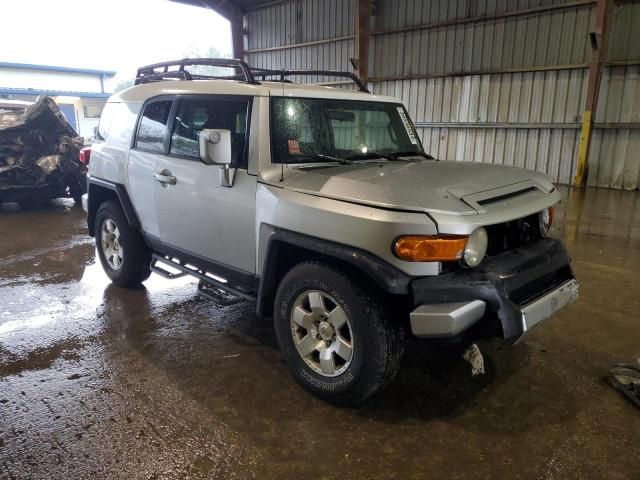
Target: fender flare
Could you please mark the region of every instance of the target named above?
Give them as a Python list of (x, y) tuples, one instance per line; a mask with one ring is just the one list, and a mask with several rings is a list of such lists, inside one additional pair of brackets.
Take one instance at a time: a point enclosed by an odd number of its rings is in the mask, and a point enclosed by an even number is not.
[(298, 233), (276, 228), (269, 235), (260, 280), (256, 309), (257, 316), (268, 316), (273, 308), (273, 301), (282, 276), (282, 270), (277, 267), (287, 253), (286, 248), (295, 247), (316, 255), (331, 259), (336, 259), (353, 267), (368, 277), (385, 292), (398, 295), (405, 295), (410, 293), (410, 284), (413, 278), (398, 269), (380, 258), (364, 250), (351, 246)]
[(97, 211), (101, 203), (101, 199), (97, 192), (101, 189), (106, 189), (114, 192), (125, 214), (127, 220), (130, 225), (135, 228), (140, 228), (140, 223), (128, 193), (124, 185), (119, 183), (109, 181), (95, 177), (88, 177), (87, 182), (88, 201), (87, 224), (90, 236), (95, 236), (94, 222)]

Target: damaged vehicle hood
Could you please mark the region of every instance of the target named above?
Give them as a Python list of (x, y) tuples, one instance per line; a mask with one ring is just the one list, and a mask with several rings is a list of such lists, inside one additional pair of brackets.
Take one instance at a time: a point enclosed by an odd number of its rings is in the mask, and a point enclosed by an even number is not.
[(412, 162), (398, 161), (348, 165), (311, 165), (289, 166), (289, 174), (280, 185), (289, 190), (354, 203), (397, 210), (458, 215), (476, 215), (491, 209), (507, 208), (510, 201), (517, 198), (520, 202), (545, 197), (555, 189), (546, 175), (515, 167), (456, 161), (424, 161)]

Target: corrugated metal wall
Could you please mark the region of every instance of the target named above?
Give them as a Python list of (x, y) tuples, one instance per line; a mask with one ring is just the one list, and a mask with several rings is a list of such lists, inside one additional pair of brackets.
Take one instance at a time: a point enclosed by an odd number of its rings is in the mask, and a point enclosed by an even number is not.
[[(557, 183), (571, 183), (574, 177), (588, 74), (587, 67), (591, 55), (588, 33), (593, 24), (595, 2), (559, 0), (377, 0), (374, 4), (374, 21), (370, 61), (370, 88), (375, 92), (401, 98), (412, 115), (426, 149), (440, 158), (522, 166), (545, 172)], [(614, 4), (609, 17), (610, 39), (606, 61), (620, 63), (603, 68), (598, 108), (589, 164), (589, 185), (633, 189), (638, 187), (640, 176), (640, 32), (640, 2)], [(258, 9), (247, 13), (248, 38), (246, 58), (250, 64), (263, 67), (352, 69), (348, 59), (354, 56), (354, 0), (294, 0)], [(325, 81), (318, 77), (306, 81)]]
[[(248, 25), (247, 48), (245, 52), (245, 59), (251, 66), (265, 68), (313, 69), (352, 70), (349, 60), (354, 56), (353, 23), (354, 9), (353, 0), (302, 0), (280, 3), (268, 8), (262, 8), (248, 13), (247, 18)], [(308, 82), (320, 82), (330, 79), (322, 78), (304, 78)], [(287, 46), (301, 44), (305, 46), (292, 48)]]

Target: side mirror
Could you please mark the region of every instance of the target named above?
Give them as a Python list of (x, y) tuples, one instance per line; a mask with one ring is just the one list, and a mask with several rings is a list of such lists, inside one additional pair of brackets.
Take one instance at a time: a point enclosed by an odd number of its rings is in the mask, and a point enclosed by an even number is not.
[(218, 165), (227, 166), (231, 164), (231, 134), (230, 130), (216, 129), (204, 129), (198, 133), (199, 152), (202, 162), (208, 165)]

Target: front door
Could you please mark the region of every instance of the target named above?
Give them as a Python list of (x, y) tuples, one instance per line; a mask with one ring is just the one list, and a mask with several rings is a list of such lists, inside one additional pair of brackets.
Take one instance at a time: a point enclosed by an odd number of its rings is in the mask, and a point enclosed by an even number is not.
[[(169, 123), (170, 127), (168, 154), (155, 156), (155, 168), (157, 176), (154, 187), (154, 199), (161, 241), (173, 247), (225, 266), (251, 273), (255, 272), (255, 205), (257, 177), (247, 173), (248, 151), (248, 130), (251, 99), (246, 97), (226, 96), (190, 96), (177, 99)], [(220, 167), (215, 165), (206, 165), (200, 161), (197, 135), (200, 130), (215, 128), (231, 130), (231, 145), (232, 165), (237, 167), (234, 184), (231, 188), (221, 186), (219, 177)]]
[(130, 151), (127, 172), (129, 192), (143, 231), (147, 235), (159, 240), (161, 236), (155, 202), (155, 192), (157, 184), (154, 180), (154, 174), (160, 170), (159, 161), (167, 152), (168, 130), (168, 122), (172, 111), (173, 101), (165, 97), (147, 102), (140, 118), (134, 147)]

